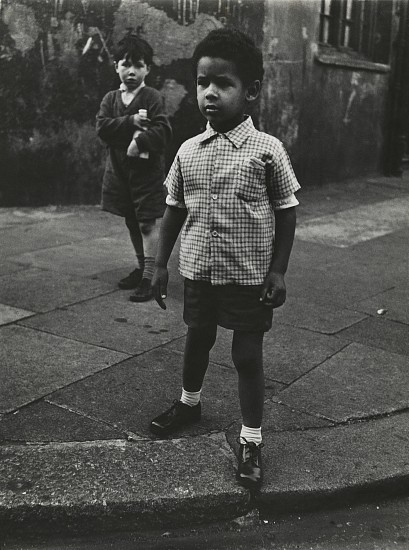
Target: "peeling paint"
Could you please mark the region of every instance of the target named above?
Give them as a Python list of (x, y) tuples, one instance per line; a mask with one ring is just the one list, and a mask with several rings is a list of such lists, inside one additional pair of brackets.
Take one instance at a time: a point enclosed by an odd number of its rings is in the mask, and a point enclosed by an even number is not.
[(113, 33), (113, 41), (116, 42), (122, 38), (127, 29), (132, 28), (137, 29), (141, 36), (149, 42), (155, 53), (154, 61), (159, 66), (168, 64), (177, 59), (187, 59), (191, 57), (196, 44), (212, 30), (221, 27), (222, 23), (212, 16), (200, 12), (193, 23), (187, 26), (182, 26), (167, 16), (165, 12), (152, 7), (145, 3), (137, 3), (133, 0), (123, 0), (115, 16), (115, 25)]
[(167, 113), (172, 116), (176, 113), (180, 106), (181, 102), (187, 93), (188, 93), (185, 87), (177, 83), (175, 79), (166, 79), (162, 87), (161, 91), (164, 98), (165, 106)]
[(35, 18), (33, 10), (29, 7), (16, 3), (7, 6), (4, 11), (3, 18), (4, 23), (9, 26), (9, 32), (15, 43), (16, 48), (24, 54), (32, 48), (33, 48), (38, 37), (40, 30)]

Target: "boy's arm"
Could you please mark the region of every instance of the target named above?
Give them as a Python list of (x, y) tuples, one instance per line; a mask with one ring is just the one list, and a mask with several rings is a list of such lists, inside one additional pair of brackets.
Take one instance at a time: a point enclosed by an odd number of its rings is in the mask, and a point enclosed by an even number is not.
[(170, 206), (168, 205), (162, 220), (155, 263), (155, 268), (152, 281), (153, 296), (162, 309), (167, 309), (164, 300), (167, 295), (168, 272), (167, 265), (171, 254), (187, 215), (187, 209)]
[(172, 129), (163, 105), (163, 100), (159, 93), (155, 93), (148, 107), (148, 116), (150, 120), (148, 126), (135, 140), (138, 147), (139, 151), (153, 151), (162, 152), (172, 137)]
[(96, 127), (97, 135), (110, 146), (123, 148), (127, 148), (132, 138), (135, 128), (133, 115), (129, 115), (118, 117), (113, 117), (113, 108), (114, 94), (107, 94), (103, 99), (101, 103), (100, 108), (96, 116)]
[(285, 302), (286, 296), (286, 288), (284, 280), (284, 276), (287, 270), (289, 260), (293, 244), (296, 224), (296, 211), (295, 207), (292, 207), (275, 211), (275, 231), (274, 250), (272, 259), (268, 273), (264, 283), (260, 300), (269, 306), (276, 308), (280, 307)]

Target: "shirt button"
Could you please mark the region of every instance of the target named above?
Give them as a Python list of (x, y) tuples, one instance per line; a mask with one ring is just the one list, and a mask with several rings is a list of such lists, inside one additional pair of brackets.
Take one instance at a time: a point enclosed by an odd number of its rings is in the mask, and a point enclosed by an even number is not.
[(220, 236), (219, 235), (217, 231), (213, 231), (212, 234), (213, 238), (214, 237)]
[(218, 196), (217, 194), (212, 194), (211, 197), (213, 200), (217, 200)]

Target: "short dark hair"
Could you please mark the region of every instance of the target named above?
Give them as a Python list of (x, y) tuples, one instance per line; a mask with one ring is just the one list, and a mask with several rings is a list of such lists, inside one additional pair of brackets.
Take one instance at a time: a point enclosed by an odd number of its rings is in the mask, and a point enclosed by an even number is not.
[(235, 62), (240, 78), (246, 85), (256, 80), (262, 82), (264, 73), (262, 53), (251, 38), (242, 32), (234, 28), (222, 28), (211, 31), (197, 46), (194, 51), (192, 60), (193, 64), (193, 75), (196, 80), (198, 61), (203, 57), (216, 57)]
[(143, 59), (146, 65), (150, 66), (153, 61), (153, 49), (145, 40), (136, 35), (129, 33), (123, 39), (119, 41), (117, 46), (114, 51), (114, 59), (116, 63), (125, 58), (129, 58), (134, 64), (140, 60)]

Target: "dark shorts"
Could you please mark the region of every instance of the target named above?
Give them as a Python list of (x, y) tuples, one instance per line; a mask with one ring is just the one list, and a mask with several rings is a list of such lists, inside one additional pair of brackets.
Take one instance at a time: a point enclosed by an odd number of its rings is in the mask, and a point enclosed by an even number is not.
[(191, 328), (199, 328), (215, 324), (231, 330), (246, 331), (252, 332), (259, 331), (266, 332), (272, 327), (273, 308), (267, 306), (260, 302), (261, 286), (221, 285), (214, 286), (207, 282), (185, 279), (184, 288), (184, 321)]
[(114, 214), (125, 217), (133, 217), (134, 214), (138, 221), (154, 219), (163, 217), (166, 206), (165, 200), (166, 198), (166, 191), (162, 183), (159, 187), (153, 190), (143, 188), (129, 192), (124, 192), (120, 193), (113, 190), (103, 190), (102, 197), (102, 209)]

